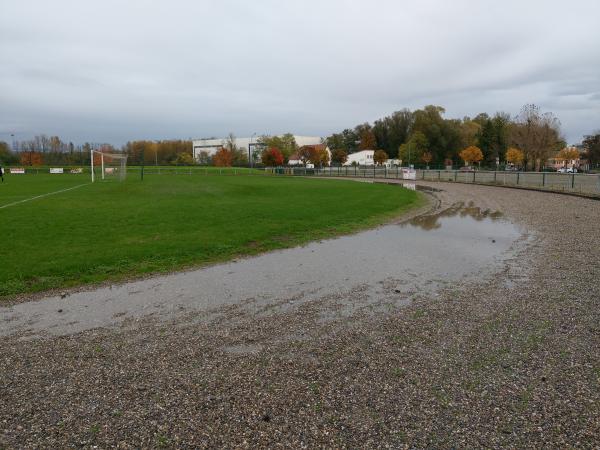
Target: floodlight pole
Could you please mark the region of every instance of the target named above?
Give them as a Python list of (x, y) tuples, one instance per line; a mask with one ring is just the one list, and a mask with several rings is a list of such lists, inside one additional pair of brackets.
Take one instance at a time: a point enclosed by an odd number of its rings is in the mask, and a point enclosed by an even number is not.
[(92, 184), (95, 181), (94, 176), (94, 169), (93, 150), (90, 150), (91, 160), (91, 172)]

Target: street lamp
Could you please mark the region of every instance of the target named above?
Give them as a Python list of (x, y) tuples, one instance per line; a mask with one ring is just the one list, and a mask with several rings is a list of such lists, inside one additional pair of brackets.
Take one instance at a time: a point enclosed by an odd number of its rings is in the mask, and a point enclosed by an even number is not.
[(250, 143), (248, 147), (248, 157), (250, 164), (251, 169), (253, 166), (253, 159), (252, 155), (253, 149), (253, 139), (256, 135), (256, 132), (254, 132), (251, 137), (250, 139)]

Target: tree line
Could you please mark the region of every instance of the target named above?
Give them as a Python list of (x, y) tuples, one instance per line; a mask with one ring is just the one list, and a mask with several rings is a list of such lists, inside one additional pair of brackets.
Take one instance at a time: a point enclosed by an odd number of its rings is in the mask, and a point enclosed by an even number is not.
[[(237, 146), (235, 137), (232, 133), (225, 139), (222, 147), (213, 155), (201, 153), (199, 160), (193, 160), (191, 140), (138, 140), (128, 142), (118, 150), (110, 144), (89, 142), (79, 145), (64, 141), (58, 136), (39, 135), (29, 140), (14, 141), (11, 146), (0, 140), (0, 163), (7, 165), (86, 165), (90, 163), (90, 150), (126, 153), (131, 164), (185, 165), (198, 163), (225, 166), (242, 166), (259, 161), (267, 165), (287, 164), (292, 155), (304, 163), (310, 162), (316, 165), (343, 164), (347, 159), (347, 155), (364, 149), (375, 150), (374, 162), (382, 164), (389, 158), (401, 158), (403, 165), (412, 164), (458, 165), (463, 161), (467, 164), (476, 162), (492, 168), (499, 162), (507, 162), (532, 170), (540, 170), (549, 158), (576, 159), (565, 147), (558, 118), (552, 112), (542, 112), (538, 106), (527, 103), (514, 118), (501, 111), (491, 116), (486, 113), (481, 113), (472, 118), (450, 119), (444, 117), (444, 107), (432, 105), (412, 111), (406, 108), (371, 123), (364, 123), (331, 135), (322, 141), (331, 149), (331, 162), (328, 154), (318, 146), (299, 147), (291, 133), (278, 136), (262, 136), (257, 139), (257, 145), (249, 162), (247, 152)], [(593, 168), (600, 166), (600, 130), (583, 138), (582, 145), (584, 156)]]
[[(429, 105), (414, 111), (403, 109), (372, 123), (364, 123), (328, 136), (325, 141), (334, 154), (347, 154), (366, 149), (383, 151), (387, 157), (401, 159), (404, 164), (417, 164), (456, 165), (462, 163), (479, 162), (483, 165), (492, 167), (505, 162), (517, 163), (530, 170), (540, 170), (548, 159), (556, 155), (565, 145), (558, 118), (552, 112), (543, 112), (535, 104), (526, 104), (514, 118), (504, 112), (498, 112), (491, 116), (486, 113), (481, 113), (472, 118), (450, 119), (444, 117), (445, 110), (442, 106)], [(598, 154), (588, 151), (590, 163), (598, 164)], [(595, 141), (592, 135), (584, 139), (584, 146), (590, 147)]]
[(14, 140), (11, 147), (7, 142), (0, 141), (0, 163), (7, 165), (13, 165), (18, 164), (26, 166), (59, 165), (86, 165), (90, 164), (91, 149), (107, 153), (119, 153), (126, 154), (133, 165), (138, 163), (167, 165), (172, 164), (190, 164), (194, 163), (191, 150), (192, 142), (188, 140), (173, 140), (155, 141), (145, 140), (131, 141), (119, 148), (107, 143), (96, 143), (86, 142), (82, 144), (76, 145), (71, 142), (65, 142), (58, 136), (48, 136), (41, 134), (29, 140)]

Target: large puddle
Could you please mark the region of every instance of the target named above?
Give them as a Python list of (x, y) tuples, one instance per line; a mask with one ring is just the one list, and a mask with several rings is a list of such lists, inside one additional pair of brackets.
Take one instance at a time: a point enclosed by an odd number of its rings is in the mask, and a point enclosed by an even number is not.
[(340, 314), (350, 314), (362, 308), (373, 309), (377, 306), (402, 306), (418, 295), (434, 295), (440, 288), (466, 279), (483, 276), (498, 267), (498, 263), (512, 255), (515, 243), (522, 235), (518, 228), (497, 212), (483, 211), (472, 205), (460, 204), (436, 214), (422, 216), (402, 224), (387, 225), (368, 231), (206, 268), (77, 293), (64, 297), (53, 297), (0, 309), (0, 336), (23, 332), (30, 336), (42, 334), (69, 334), (94, 328), (116, 325), (124, 321), (154, 315), (161, 318), (171, 318), (193, 311), (210, 311), (225, 305), (237, 304), (255, 311), (289, 310), (310, 301), (321, 299), (341, 305)]

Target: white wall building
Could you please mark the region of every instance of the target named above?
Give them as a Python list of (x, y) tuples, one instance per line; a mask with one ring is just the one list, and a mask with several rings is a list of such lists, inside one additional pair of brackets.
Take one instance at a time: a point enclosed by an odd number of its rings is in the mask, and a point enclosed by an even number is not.
[[(209, 156), (213, 156), (218, 150), (226, 144), (228, 138), (220, 138), (216, 139), (193, 139), (193, 157), (198, 160), (201, 152), (206, 152)], [(251, 155), (254, 150), (263, 148), (258, 141), (258, 136), (254, 136), (250, 137), (235, 138), (235, 143), (239, 149), (244, 151), (250, 160)], [(320, 144), (322, 138), (313, 136), (294, 136), (296, 143), (299, 146)]]
[(363, 150), (353, 153), (349, 154), (347, 160), (343, 165), (345, 166), (358, 165), (365, 166), (374, 165), (374, 161), (373, 159), (375, 150)]

